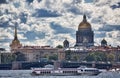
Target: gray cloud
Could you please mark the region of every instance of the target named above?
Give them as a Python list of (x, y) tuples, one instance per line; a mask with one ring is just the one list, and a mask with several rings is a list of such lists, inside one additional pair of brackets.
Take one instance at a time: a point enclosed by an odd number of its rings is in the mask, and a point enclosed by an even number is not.
[(55, 34), (66, 34), (75, 32), (76, 31), (70, 28), (67, 28), (53, 22), (51, 22), (50, 25), (51, 28), (55, 30)]
[(50, 10), (40, 9), (36, 9), (35, 14), (34, 12), (32, 16), (37, 17), (55, 17), (62, 16), (56, 12), (57, 11), (51, 12)]
[(115, 31), (119, 30), (118, 31), (120, 30), (120, 25), (107, 25), (103, 26), (101, 29), (100, 27), (98, 31), (110, 31), (117, 30)]

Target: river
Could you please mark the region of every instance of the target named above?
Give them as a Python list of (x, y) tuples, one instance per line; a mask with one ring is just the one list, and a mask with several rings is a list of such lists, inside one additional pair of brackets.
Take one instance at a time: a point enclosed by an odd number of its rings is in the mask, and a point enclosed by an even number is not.
[(95, 76), (32, 76), (29, 74), (33, 71), (29, 70), (0, 70), (0, 78), (120, 78), (120, 72), (108, 72), (100, 73), (99, 75)]

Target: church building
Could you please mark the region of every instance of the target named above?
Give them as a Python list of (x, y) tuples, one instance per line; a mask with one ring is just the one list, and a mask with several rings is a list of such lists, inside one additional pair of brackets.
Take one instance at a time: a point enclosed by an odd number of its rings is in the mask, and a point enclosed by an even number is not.
[(19, 40), (17, 34), (17, 28), (15, 25), (14, 38), (15, 39), (13, 39), (11, 44), (10, 45), (11, 53), (14, 53), (12, 54), (16, 53), (20, 53), (24, 55), (25, 57), (25, 59), (23, 60), (31, 62), (29, 61), (40, 61), (42, 58), (51, 59), (51, 57), (57, 57), (54, 59), (58, 59), (59, 57), (58, 56), (58, 52), (59, 52), (57, 48), (55, 48), (48, 46), (29, 46), (31, 45), (26, 46), (22, 46), (22, 45)]
[[(79, 24), (78, 29), (76, 32), (76, 43), (74, 47), (89, 47), (94, 46), (94, 32), (92, 30), (91, 25), (87, 20), (86, 15), (83, 15), (83, 19), (81, 23)], [(69, 44), (69, 43), (66, 39), (63, 43), (64, 48), (68, 48)]]
[(91, 25), (88, 21), (87, 23), (86, 15), (83, 16), (83, 21), (79, 24), (78, 29), (78, 31), (76, 31), (76, 42), (75, 47), (83, 46), (88, 47), (94, 46), (94, 32), (92, 30)]

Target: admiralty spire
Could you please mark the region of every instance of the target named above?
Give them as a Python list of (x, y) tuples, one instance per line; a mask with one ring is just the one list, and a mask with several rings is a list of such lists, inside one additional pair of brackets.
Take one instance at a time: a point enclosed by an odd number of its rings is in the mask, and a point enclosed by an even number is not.
[(92, 30), (91, 25), (88, 21), (87, 23), (87, 20), (85, 13), (83, 16), (83, 20), (82, 21), (79, 25), (78, 27), (78, 31), (76, 31), (76, 42), (75, 47), (83, 46), (88, 47), (94, 46), (94, 32)]
[(18, 41), (17, 32), (17, 26), (15, 26), (14, 34), (14, 38), (11, 44), (10, 43), (11, 50), (14, 50), (19, 48), (23, 45), (21, 45), (19, 39)]

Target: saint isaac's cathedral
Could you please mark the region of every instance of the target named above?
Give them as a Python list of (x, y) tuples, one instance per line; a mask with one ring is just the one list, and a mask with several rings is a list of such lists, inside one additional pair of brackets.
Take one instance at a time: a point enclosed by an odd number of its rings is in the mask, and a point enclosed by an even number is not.
[[(91, 25), (87, 20), (86, 15), (83, 15), (83, 19), (81, 23), (79, 24), (78, 29), (76, 32), (76, 42), (75, 47), (89, 47), (94, 46), (94, 32), (92, 30)], [(64, 47), (67, 48), (69, 47), (69, 41), (67, 40), (66, 39), (63, 43)]]

